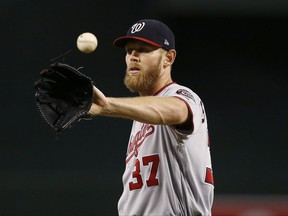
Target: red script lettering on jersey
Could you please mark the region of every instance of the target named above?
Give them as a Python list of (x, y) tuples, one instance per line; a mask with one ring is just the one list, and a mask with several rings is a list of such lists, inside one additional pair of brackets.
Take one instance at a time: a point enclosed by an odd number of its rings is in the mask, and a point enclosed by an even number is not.
[(137, 156), (138, 154), (138, 149), (143, 143), (145, 139), (149, 136), (154, 133), (155, 129), (153, 125), (145, 124), (143, 124), (141, 128), (135, 135), (135, 136), (132, 135), (130, 139), (129, 144), (127, 150), (127, 156), (126, 163), (128, 163), (133, 156)]

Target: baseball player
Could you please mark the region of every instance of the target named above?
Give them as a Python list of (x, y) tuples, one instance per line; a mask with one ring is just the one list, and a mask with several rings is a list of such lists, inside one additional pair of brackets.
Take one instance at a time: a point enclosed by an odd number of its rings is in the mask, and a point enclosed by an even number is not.
[(126, 54), (125, 60), (127, 65), (124, 83), (130, 91), (139, 93), (138, 97), (124, 98), (117, 98), (107, 97), (97, 88), (93, 86), (93, 103), (89, 112), (93, 117), (98, 115), (124, 118), (134, 120), (128, 144), (126, 158), (126, 167), (123, 176), (123, 193), (118, 203), (119, 216), (210, 216), (214, 195), (214, 185), (206, 115), (203, 103), (197, 94), (190, 89), (174, 82), (171, 77), (172, 66), (176, 56), (174, 35), (167, 25), (159, 21), (150, 19), (143, 19), (132, 25), (125, 36), (117, 38), (114, 42), (115, 47), (125, 48)]

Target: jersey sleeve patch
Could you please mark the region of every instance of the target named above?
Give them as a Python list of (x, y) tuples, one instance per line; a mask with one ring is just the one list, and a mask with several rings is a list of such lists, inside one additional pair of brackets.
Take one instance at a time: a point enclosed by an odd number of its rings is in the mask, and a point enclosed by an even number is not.
[(192, 99), (196, 104), (196, 101), (192, 94), (188, 90), (184, 89), (178, 89), (176, 92), (176, 94), (181, 95), (187, 98)]

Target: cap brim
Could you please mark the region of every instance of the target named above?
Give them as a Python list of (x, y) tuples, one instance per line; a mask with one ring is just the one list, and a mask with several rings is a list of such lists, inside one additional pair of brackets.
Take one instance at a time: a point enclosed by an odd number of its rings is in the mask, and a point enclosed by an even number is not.
[(124, 36), (120, 37), (114, 40), (113, 45), (117, 47), (124, 48), (128, 40), (132, 39), (137, 40), (139, 40), (154, 46), (158, 47), (162, 47), (161, 45), (154, 42), (150, 40), (144, 38), (132, 36)]

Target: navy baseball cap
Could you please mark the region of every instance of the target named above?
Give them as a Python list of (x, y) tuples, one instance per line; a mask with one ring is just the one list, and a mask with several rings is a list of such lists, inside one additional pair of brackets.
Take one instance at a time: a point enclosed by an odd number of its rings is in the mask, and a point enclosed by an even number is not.
[(131, 26), (126, 35), (118, 38), (114, 40), (113, 44), (117, 47), (124, 48), (126, 44), (129, 39), (134, 39), (142, 41), (155, 46), (160, 47), (168, 51), (172, 49), (175, 49), (175, 38), (173, 33), (169, 27), (167, 25), (160, 21), (152, 19), (142, 19), (137, 22)]

